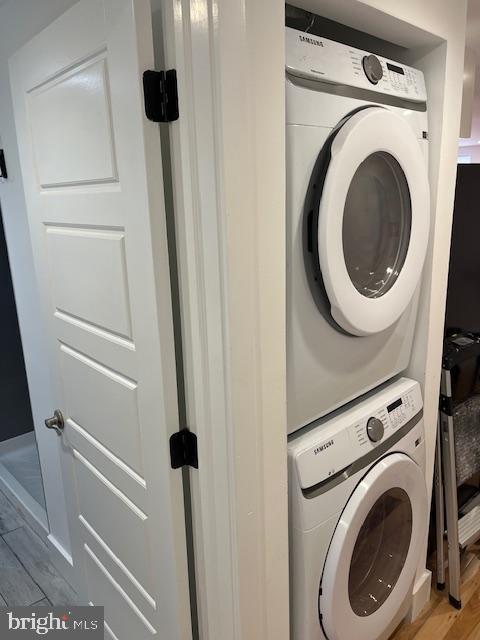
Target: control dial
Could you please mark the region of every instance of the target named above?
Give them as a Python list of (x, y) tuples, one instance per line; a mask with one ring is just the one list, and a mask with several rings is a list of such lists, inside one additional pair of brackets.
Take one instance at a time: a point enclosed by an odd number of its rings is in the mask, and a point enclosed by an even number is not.
[(383, 70), (381, 64), (379, 60), (375, 55), (371, 54), (371, 55), (364, 56), (362, 62), (364, 71), (367, 78), (372, 84), (376, 84), (382, 79), (383, 75)]
[(367, 434), (369, 438), (372, 442), (379, 442), (383, 438), (384, 432), (384, 427), (383, 423), (380, 419), (375, 417), (370, 417), (367, 423)]

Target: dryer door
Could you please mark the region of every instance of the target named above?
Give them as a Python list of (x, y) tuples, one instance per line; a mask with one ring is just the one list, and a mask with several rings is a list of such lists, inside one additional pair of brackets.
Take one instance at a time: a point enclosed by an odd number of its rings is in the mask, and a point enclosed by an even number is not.
[(330, 307), (330, 314), (337, 325), (349, 334), (360, 336), (371, 335), (387, 329), (402, 315), (412, 298), (420, 279), (426, 252), (429, 230), (429, 188), (424, 156), (420, 145), (408, 123), (396, 113), (381, 107), (366, 107), (345, 118), (334, 131), (325, 150), (320, 153), (316, 166), (319, 175), (313, 175), (306, 203), (307, 231), (310, 235), (306, 245), (306, 266), (319, 269), (313, 278), (309, 275), (310, 286), (324, 288)]
[(327, 556), (323, 572), (319, 602), (322, 625), (329, 640), (373, 640), (386, 631), (412, 590), (420, 552), (424, 547), (428, 513), (427, 495), (423, 472), (419, 466), (404, 454), (394, 453), (380, 460), (359, 483), (350, 498), (338, 522)]

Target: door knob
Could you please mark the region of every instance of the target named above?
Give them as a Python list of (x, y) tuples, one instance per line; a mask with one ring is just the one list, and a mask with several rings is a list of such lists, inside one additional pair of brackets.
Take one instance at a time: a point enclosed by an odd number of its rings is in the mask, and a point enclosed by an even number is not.
[(50, 429), (54, 429), (57, 433), (57, 435), (61, 435), (64, 428), (64, 419), (61, 411), (57, 409), (52, 417), (45, 419), (44, 423), (46, 427)]

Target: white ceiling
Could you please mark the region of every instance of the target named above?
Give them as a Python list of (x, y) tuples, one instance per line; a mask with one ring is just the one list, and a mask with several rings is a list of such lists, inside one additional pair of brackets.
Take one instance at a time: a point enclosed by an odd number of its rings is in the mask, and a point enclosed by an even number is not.
[(469, 0), (468, 7), (466, 38), (466, 46), (474, 52), (476, 57), (476, 64), (475, 93), (473, 111), (471, 139), (460, 138), (459, 146), (480, 145), (480, 0)]

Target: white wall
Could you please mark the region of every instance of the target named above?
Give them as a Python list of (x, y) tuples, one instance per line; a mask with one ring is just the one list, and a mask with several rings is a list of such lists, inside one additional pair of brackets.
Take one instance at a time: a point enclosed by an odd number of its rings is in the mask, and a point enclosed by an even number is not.
[(476, 145), (458, 147), (458, 156), (471, 156), (471, 163), (480, 163), (480, 144)]
[[(468, 47), (465, 48), (464, 68), (462, 106), (460, 129), (460, 138), (469, 138), (475, 134), (472, 131), (472, 125), (475, 102), (475, 83), (476, 77), (477, 53)], [(469, 6), (473, 6), (471, 2)]]
[(60, 439), (44, 427), (43, 420), (54, 412), (50, 395), (49, 373), (45, 366), (46, 360), (44, 334), (36, 285), (18, 153), (9, 78), (8, 61), (10, 55), (67, 9), (74, 4), (76, 0), (8, 0), (0, 9), (0, 147), (4, 148), (9, 177), (5, 183), (0, 183), (0, 201), (2, 209), (23, 346), (37, 441), (40, 453), (52, 544), (63, 548), (68, 555), (70, 547), (59, 455)]

